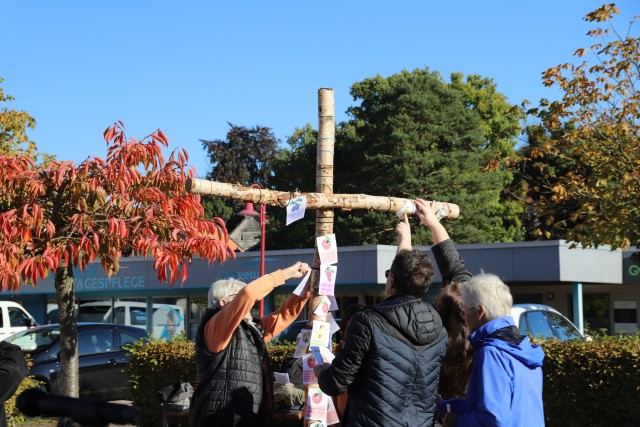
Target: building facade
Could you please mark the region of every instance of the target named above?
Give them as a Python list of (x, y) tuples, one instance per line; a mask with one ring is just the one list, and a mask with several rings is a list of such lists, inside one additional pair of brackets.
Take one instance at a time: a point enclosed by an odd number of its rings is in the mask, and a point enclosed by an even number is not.
[[(469, 270), (474, 274), (484, 271), (498, 275), (510, 286), (515, 303), (541, 303), (549, 305), (566, 315), (581, 329), (605, 330), (609, 333), (634, 332), (638, 329), (638, 306), (640, 302), (640, 263), (634, 251), (612, 251), (607, 247), (573, 250), (565, 241), (545, 241), (497, 244), (470, 244), (457, 246)], [(88, 265), (85, 271), (74, 270), (76, 296), (78, 301), (78, 320), (105, 321), (134, 324), (145, 328), (156, 335), (168, 336), (184, 330), (189, 339), (193, 339), (199, 321), (207, 306), (207, 293), (211, 282), (223, 278), (233, 277), (248, 283), (258, 277), (260, 260), (259, 252), (245, 252), (222, 264), (196, 260), (189, 267), (189, 278), (183, 283), (175, 283), (172, 287), (158, 282), (151, 258), (121, 258), (119, 274), (107, 278), (99, 262)], [(390, 266), (396, 252), (396, 246), (374, 245), (339, 248), (338, 267), (335, 292), (340, 308), (355, 302), (371, 304), (384, 300), (385, 272)], [(52, 274), (36, 287), (24, 285), (16, 292), (0, 292), (0, 299), (18, 301), (41, 323), (57, 323), (54, 278)], [(313, 263), (314, 249), (267, 251), (265, 258), (265, 273), (284, 268), (298, 261)], [(293, 281), (276, 289), (265, 302), (265, 312), (270, 312), (290, 294), (298, 282)], [(439, 273), (430, 288), (425, 299), (431, 301), (442, 285)], [(417, 247), (430, 253), (430, 247)]]

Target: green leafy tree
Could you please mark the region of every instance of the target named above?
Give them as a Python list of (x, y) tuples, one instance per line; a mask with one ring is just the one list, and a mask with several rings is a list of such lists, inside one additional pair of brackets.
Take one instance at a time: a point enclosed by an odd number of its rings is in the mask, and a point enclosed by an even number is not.
[[(507, 103), (505, 97), (497, 92), (492, 80), (470, 75), (465, 81), (461, 74), (453, 74), (449, 84), (437, 73), (425, 69), (402, 72), (386, 78), (378, 76), (353, 84), (351, 92), (357, 105), (347, 109), (351, 119), (337, 127), (335, 163), (335, 193), (364, 193), (372, 195), (435, 199), (460, 204), (463, 219), (448, 224), (453, 237), (458, 243), (512, 241), (521, 238), (520, 203), (505, 197), (505, 190), (512, 180), (511, 173), (503, 171), (482, 172), (491, 156), (512, 154), (519, 128), (520, 111)], [(335, 229), (342, 245), (375, 244), (392, 244), (396, 241), (393, 230), (397, 222), (397, 217), (385, 213), (357, 211), (347, 212), (337, 211)], [(310, 170), (315, 163), (315, 140), (307, 128), (303, 145), (298, 138), (291, 146), (293, 151), (281, 154), (283, 159), (275, 171), (275, 179), (281, 180), (283, 174), (289, 178), (278, 183), (289, 182), (292, 188), (298, 187), (286, 165), (305, 165)], [(430, 238), (424, 230), (416, 229), (415, 240), (418, 244), (430, 244)]]
[[(205, 151), (210, 160), (211, 168), (207, 175), (207, 179), (246, 186), (257, 184), (265, 189), (272, 172), (272, 163), (277, 154), (279, 142), (269, 127), (256, 126), (249, 128), (228, 123), (230, 127), (225, 140), (200, 140)], [(234, 215), (244, 207), (242, 203), (216, 198), (207, 198), (204, 203), (207, 215), (220, 217), (225, 220), (231, 229), (242, 219)]]
[(195, 172), (187, 164), (187, 152), (174, 151), (166, 161), (161, 150), (169, 145), (167, 137), (159, 130), (140, 141), (125, 136), (123, 123), (119, 122), (104, 131), (108, 149), (106, 160), (93, 156), (78, 165), (70, 161), (53, 161), (38, 169), (31, 158), (24, 156), (0, 156), (0, 256), (0, 282), (3, 291), (15, 291), (23, 284), (35, 286), (53, 271), (61, 329), (60, 374), (61, 394), (78, 396), (77, 331), (75, 317), (74, 266), (84, 271), (88, 263), (98, 258), (108, 276), (117, 273), (123, 250), (130, 248), (139, 254), (152, 256), (155, 260), (153, 265), (159, 281), (173, 282), (187, 279), (189, 261), (196, 256), (212, 261), (224, 261), (235, 253), (227, 246), (228, 238), (224, 222), (218, 218), (205, 219), (199, 195), (185, 193), (185, 183)]
[(640, 243), (640, 136), (640, 38), (634, 25), (638, 18), (630, 23), (626, 33), (619, 33), (613, 24), (614, 17), (620, 12), (613, 4), (607, 4), (586, 15), (585, 20), (597, 24), (588, 34), (598, 40), (591, 47), (577, 49), (573, 55), (583, 60), (577, 64), (565, 63), (549, 69), (542, 74), (545, 86), (556, 86), (564, 92), (560, 100), (552, 101), (543, 99), (538, 107), (528, 111), (540, 119), (540, 124), (529, 141), (529, 147), (516, 164), (524, 171), (523, 164), (535, 164), (538, 174), (529, 180), (529, 212), (533, 212), (538, 225), (533, 231), (542, 237), (555, 237), (550, 228), (561, 230), (565, 239), (586, 247), (608, 244), (615, 248), (624, 248)]
[[(24, 111), (18, 111), (11, 109), (7, 106), (0, 107), (0, 154), (5, 155), (25, 154), (35, 159), (37, 149), (36, 144), (27, 137), (27, 130), (35, 128), (36, 122), (34, 118)], [(11, 95), (5, 94), (3, 88), (0, 86), (0, 105), (15, 100)], [(0, 85), (4, 80), (0, 76)]]

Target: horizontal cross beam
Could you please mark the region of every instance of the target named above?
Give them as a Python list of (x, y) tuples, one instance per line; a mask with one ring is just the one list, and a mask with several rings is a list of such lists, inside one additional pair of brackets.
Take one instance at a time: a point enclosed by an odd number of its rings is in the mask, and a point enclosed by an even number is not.
[[(237, 184), (231, 184), (194, 178), (190, 178), (186, 184), (186, 190), (191, 193), (216, 196), (225, 198), (274, 206), (285, 208), (290, 200), (302, 196), (306, 196), (306, 208), (315, 209), (367, 210), (387, 212), (396, 212), (400, 210), (409, 202), (414, 203), (411, 199), (381, 196), (374, 196), (362, 194), (345, 194), (286, 192), (244, 186)], [(457, 218), (460, 212), (459, 205), (445, 202), (434, 202), (438, 205), (444, 207), (447, 212), (446, 218)]]

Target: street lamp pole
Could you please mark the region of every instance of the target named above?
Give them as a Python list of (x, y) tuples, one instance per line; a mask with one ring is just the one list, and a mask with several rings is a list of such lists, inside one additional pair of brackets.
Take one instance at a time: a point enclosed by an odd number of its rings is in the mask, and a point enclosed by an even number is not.
[[(265, 272), (265, 253), (266, 231), (266, 204), (260, 204), (260, 213), (258, 214), (253, 208), (253, 203), (246, 203), (245, 208), (238, 214), (245, 216), (259, 216), (259, 223), (261, 228), (260, 251), (260, 277), (264, 276)], [(259, 316), (261, 319), (264, 315), (264, 299), (261, 299), (259, 305)], [(260, 184), (251, 184), (249, 187), (261, 189)]]

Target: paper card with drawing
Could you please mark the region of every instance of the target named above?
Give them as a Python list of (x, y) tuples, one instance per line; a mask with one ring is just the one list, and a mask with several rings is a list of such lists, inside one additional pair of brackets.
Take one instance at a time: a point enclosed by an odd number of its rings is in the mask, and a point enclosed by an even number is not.
[(328, 346), (329, 341), (331, 337), (330, 324), (331, 323), (317, 320), (313, 320), (313, 323), (311, 337), (309, 344), (311, 346), (317, 346), (324, 347)]
[(301, 196), (289, 200), (289, 201), (286, 207), (287, 216), (286, 217), (286, 226), (304, 217), (305, 212), (306, 208), (306, 196)]
[(337, 246), (335, 234), (331, 234), (329, 235), (320, 236), (316, 238), (317, 243), (318, 255), (319, 255), (321, 264), (336, 264), (338, 260)]
[(297, 340), (296, 347), (293, 356), (294, 358), (298, 358), (302, 357), (306, 354), (309, 344), (311, 336), (311, 329), (302, 329), (299, 334)]
[(334, 292), (337, 274), (337, 265), (327, 265), (321, 264), (319, 272), (319, 286), (318, 295), (334, 295)]

